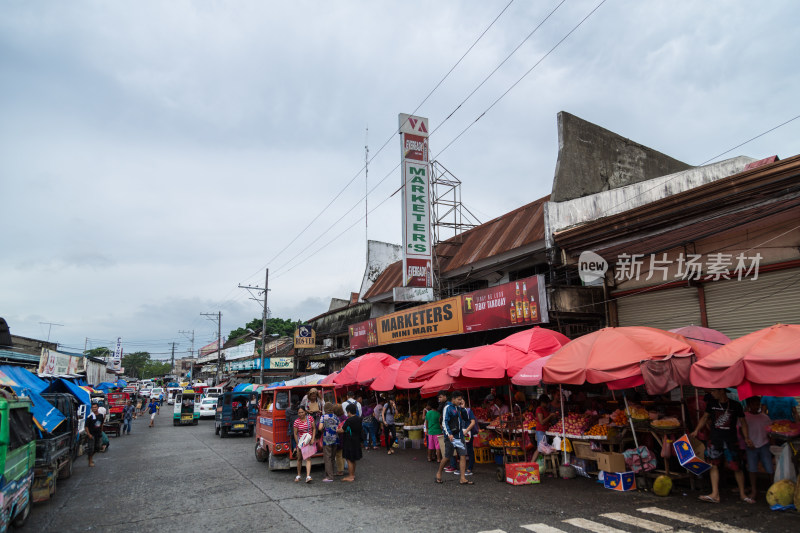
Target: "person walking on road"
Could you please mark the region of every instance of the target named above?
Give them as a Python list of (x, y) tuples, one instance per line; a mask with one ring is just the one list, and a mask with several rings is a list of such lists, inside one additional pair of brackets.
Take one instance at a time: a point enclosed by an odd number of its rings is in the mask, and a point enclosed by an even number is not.
[(446, 464), (456, 453), (459, 457), (460, 484), (465, 485), (471, 485), (475, 483), (465, 478), (466, 468), (467, 450), (464, 438), (464, 431), (470, 424), (467, 413), (462, 406), (463, 394), (459, 391), (454, 391), (451, 397), (451, 402), (446, 403), (443, 413), (442, 428), (445, 435), (445, 450), (444, 457), (439, 466), (436, 477), (436, 483), (442, 483), (442, 473)]
[(357, 413), (357, 407), (355, 403), (347, 404), (347, 410), (348, 418), (337, 431), (342, 438), (343, 456), (347, 463), (348, 471), (348, 475), (341, 480), (349, 483), (355, 481), (356, 462), (362, 458), (362, 449), (361, 444), (363, 440), (363, 428), (361, 418)]
[(123, 409), (123, 423), (122, 428), (121, 435), (130, 434), (131, 427), (135, 409), (133, 405), (131, 400), (129, 400)]
[(150, 402), (148, 406), (148, 410), (150, 415), (150, 422), (149, 427), (154, 427), (154, 422), (156, 415), (158, 412), (158, 405), (156, 400), (151, 398)]
[(102, 429), (104, 421), (103, 415), (98, 412), (99, 405), (95, 403), (91, 407), (91, 412), (87, 417), (84, 431), (88, 438), (88, 457), (89, 467), (94, 467), (95, 465), (93, 458), (95, 453), (102, 448)]
[(385, 443), (388, 455), (394, 454), (393, 447), (394, 441), (396, 440), (395, 415), (397, 411), (397, 407), (394, 399), (390, 397), (384, 406), (381, 412)]

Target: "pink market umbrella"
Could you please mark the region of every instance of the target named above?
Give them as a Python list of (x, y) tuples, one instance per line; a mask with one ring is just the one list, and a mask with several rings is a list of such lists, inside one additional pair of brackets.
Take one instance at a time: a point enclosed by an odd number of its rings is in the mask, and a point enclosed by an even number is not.
[(496, 380), (490, 380), (459, 377), (454, 377), (449, 375), (445, 367), (437, 372), (423, 384), (420, 390), (421, 397), (429, 397), (434, 395), (441, 390), (469, 389), (471, 388), (490, 387), (497, 384)]
[(397, 361), (395, 358), (388, 354), (379, 352), (374, 352), (365, 354), (356, 358), (349, 362), (333, 380), (334, 384), (340, 386), (356, 385), (369, 383), (377, 377), (383, 370), (387, 366)]
[(535, 360), (523, 367), (511, 380), (513, 384), (521, 386), (538, 386), (542, 381), (543, 366), (549, 361), (552, 356), (546, 356)]
[(493, 344), (507, 347), (508, 346), (524, 353), (535, 353), (541, 356), (547, 356), (553, 354), (564, 345), (571, 341), (569, 338), (559, 332), (543, 328), (537, 326), (533, 328), (515, 333)]
[(691, 381), (694, 386), (704, 388), (715, 388), (738, 387), (740, 400), (754, 395), (789, 396), (800, 395), (800, 325), (790, 325), (778, 324), (749, 334), (732, 341), (693, 365), (691, 371)]
[(389, 391), (395, 389), (416, 389), (422, 387), (422, 382), (410, 382), (409, 378), (419, 367), (421, 363), (418, 358), (409, 358), (391, 364), (380, 373), (371, 384), (370, 389), (377, 391)]
[(324, 378), (318, 383), (321, 385), (333, 385), (335, 377), (339, 374), (339, 371), (332, 373)]
[(731, 339), (722, 333), (716, 330), (699, 326), (691, 325), (683, 327), (669, 330), (669, 331), (683, 336), (694, 349), (698, 360), (703, 358), (719, 348), (731, 342)]
[(456, 361), (468, 354), (478, 349), (476, 348), (467, 348), (469, 349), (451, 350), (422, 363), (410, 378), (410, 382), (423, 382), (429, 379), (439, 371), (448, 367)]

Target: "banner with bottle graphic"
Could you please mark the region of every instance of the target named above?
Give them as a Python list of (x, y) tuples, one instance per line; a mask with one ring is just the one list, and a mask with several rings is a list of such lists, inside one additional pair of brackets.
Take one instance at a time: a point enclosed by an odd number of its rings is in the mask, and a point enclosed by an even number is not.
[(541, 324), (549, 322), (544, 276), (538, 275), (521, 279), (508, 283), (397, 312), (349, 326), (350, 348), (356, 350), (382, 345), (457, 334), (520, 326)]
[(534, 325), (548, 322), (544, 276), (538, 275), (521, 279), (508, 283), (462, 295), (464, 333), (526, 325)]

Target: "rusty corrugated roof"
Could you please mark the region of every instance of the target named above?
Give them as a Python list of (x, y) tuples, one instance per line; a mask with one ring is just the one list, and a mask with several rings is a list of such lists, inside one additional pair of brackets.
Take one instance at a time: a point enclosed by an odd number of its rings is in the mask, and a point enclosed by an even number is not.
[[(457, 269), (491, 257), (517, 249), (544, 239), (544, 204), (550, 199), (548, 195), (440, 243), (435, 250), (438, 259), (439, 275), (444, 275)], [(402, 286), (402, 260), (388, 266), (364, 295), (365, 299), (389, 292), (394, 288)]]

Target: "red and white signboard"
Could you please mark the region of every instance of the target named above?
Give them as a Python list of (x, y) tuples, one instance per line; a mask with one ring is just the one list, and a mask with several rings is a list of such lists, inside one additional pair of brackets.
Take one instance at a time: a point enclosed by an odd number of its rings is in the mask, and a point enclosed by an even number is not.
[(403, 287), (433, 287), (432, 261), (433, 249), (431, 225), (431, 207), (430, 174), (428, 138), (429, 134), (428, 119), (400, 113), (399, 118), (399, 128), (401, 139), (402, 180), (403, 190), (402, 202), (403, 230)]

